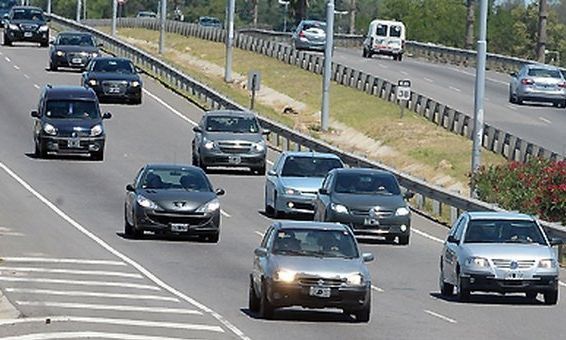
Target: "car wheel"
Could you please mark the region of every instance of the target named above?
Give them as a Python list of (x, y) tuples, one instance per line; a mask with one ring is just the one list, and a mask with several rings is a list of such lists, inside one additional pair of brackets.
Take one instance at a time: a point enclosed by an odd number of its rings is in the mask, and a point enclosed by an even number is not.
[(6, 34), (4, 34), (3, 41), (4, 46), (12, 46), (12, 42), (8, 39)]
[(218, 243), (219, 239), (220, 232), (219, 231), (204, 235), (203, 238), (204, 238), (206, 242), (211, 243)]
[(207, 170), (207, 166), (205, 165), (204, 164), (201, 157), (198, 157), (198, 167), (200, 167), (206, 174)]
[(538, 296), (538, 292), (534, 292), (530, 291), (528, 292), (526, 292), (526, 298), (530, 300), (536, 300), (537, 296)]
[(49, 64), (49, 69), (50, 71), (54, 71), (54, 72), (58, 71), (58, 66), (56, 66), (51, 60)]
[(366, 323), (370, 321), (371, 307), (371, 294), (370, 296), (364, 307), (360, 310), (356, 311), (354, 314), (356, 318), (356, 321), (360, 323)]
[(101, 150), (94, 152), (93, 152), (91, 156), (92, 160), (97, 161), (103, 161), (104, 157), (104, 149), (101, 149)]
[(267, 199), (267, 190), (266, 188), (264, 195), (264, 212), (266, 215), (267, 216), (272, 216), (273, 212), (273, 208), (268, 204)]
[(362, 56), (364, 58), (369, 58), (369, 54), (367, 50), (364, 48), (363, 47)]
[(402, 54), (399, 54), (397, 57), (397, 61), (401, 62), (403, 58)]
[(451, 284), (444, 281), (443, 276), (442, 269), (440, 275), (439, 279), (440, 291), (441, 295), (445, 297), (449, 297), (453, 295), (454, 291), (454, 285)]
[(410, 235), (398, 235), (399, 245), (408, 245), (409, 243), (409, 241)]
[(35, 153), (36, 157), (44, 159), (45, 158), (47, 158), (47, 153), (45, 144), (38, 140), (35, 144)]
[(262, 290), (260, 299), (259, 314), (262, 318), (267, 319), (272, 319), (273, 317), (274, 312), (274, 308), (269, 301), (267, 297), (266, 285), (264, 282), (262, 285)]
[(131, 100), (131, 104), (134, 105), (141, 105), (142, 103), (142, 97), (141, 94), (139, 98), (135, 98)]
[(273, 210), (271, 216), (272, 217), (276, 219), (281, 218), (283, 214), (282, 212), (277, 209), (277, 193), (275, 190), (274, 195), (273, 206)]
[(126, 216), (126, 211), (124, 214), (124, 233), (127, 238), (133, 239), (137, 239), (142, 237), (143, 235), (143, 231), (139, 230), (136, 229), (133, 225), (129, 223)]
[(42, 42), (40, 43), (40, 47), (47, 47), (49, 46), (49, 42), (47, 41)]
[(523, 103), (523, 98), (517, 95), (516, 98), (516, 103), (520, 105), (524, 104)]
[(264, 163), (262, 166), (254, 168), (251, 169), (252, 173), (256, 175), (261, 176), (265, 175), (266, 171), (266, 166)]
[(462, 302), (469, 301), (470, 297), (470, 291), (466, 286), (461, 277), (458, 273), (458, 277), (457, 294), (458, 300)]
[(509, 91), (509, 102), (512, 103), (516, 103), (515, 97), (513, 96), (512, 91), (510, 86)]
[(558, 289), (556, 289), (554, 290), (545, 292), (543, 295), (544, 295), (544, 303), (547, 305), (553, 305), (557, 304), (559, 295)]
[(258, 312), (260, 309), (260, 304), (261, 302), (257, 295), (253, 286), (253, 282), (250, 276), (249, 296), (248, 307), (250, 311), (254, 312)]

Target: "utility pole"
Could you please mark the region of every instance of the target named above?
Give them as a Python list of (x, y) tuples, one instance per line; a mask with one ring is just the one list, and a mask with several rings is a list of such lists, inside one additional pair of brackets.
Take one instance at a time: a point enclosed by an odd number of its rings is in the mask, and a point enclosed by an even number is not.
[(165, 28), (166, 12), (167, 0), (161, 0), (160, 13), (160, 22), (159, 43), (159, 54), (163, 54), (164, 52), (164, 42)]
[(475, 8), (475, 4), (476, 0), (466, 0), (466, 10), (467, 8), (466, 25), (465, 42), (464, 49), (472, 49), (473, 46), (474, 34)]
[[(474, 119), (473, 136), (472, 163), (471, 170), (472, 176), (476, 174), (480, 167), (480, 155), (484, 132), (483, 128), (484, 122), (484, 103), (485, 81), (485, 72), (487, 48), (486, 35), (487, 37), (487, 24), (488, 0), (480, 0), (480, 5), (479, 38), (477, 44), (477, 56), (476, 75), (474, 97)], [(477, 198), (476, 185), (472, 179), (470, 191), (471, 196)]]
[(332, 68), (333, 36), (334, 32), (333, 28), (334, 24), (334, 13), (335, 7), (334, 0), (327, 0), (326, 13), (327, 16), (326, 21), (326, 41), (324, 55), (324, 70), (323, 77), (321, 115), (321, 131), (327, 131), (329, 127), (330, 94), (329, 93), (330, 84)]
[(278, 3), (284, 5), (285, 10), (284, 19), (284, 26), (283, 31), (286, 32), (287, 30), (288, 11), (288, 7), (290, 3), (290, 1), (288, 1), (278, 0)]
[(83, 0), (84, 2), (82, 8), (83, 6), (83, 12), (82, 19), (85, 20), (87, 19), (87, 0)]
[(350, 0), (350, 8), (349, 25), (349, 29), (348, 33), (351, 34), (355, 34), (355, 30), (356, 12), (357, 14), (356, 5), (356, 0)]
[(259, 3), (258, 5), (259, 0), (252, 0), (253, 2), (253, 22), (252, 24), (254, 28), (256, 28), (258, 24), (258, 11)]
[(81, 0), (77, 0), (76, 17), (76, 22), (79, 22), (80, 24), (81, 18), (81, 14), (82, 2)]
[(111, 34), (114, 38), (116, 35), (116, 26), (117, 16), (118, 0), (112, 0), (112, 19), (111, 30)]
[(52, 13), (52, 0), (48, 0), (47, 3), (47, 14), (51, 15)]
[(225, 75), (225, 82), (229, 83), (233, 81), (232, 76), (232, 48), (234, 36), (234, 26), (235, 4), (235, 0), (228, 0), (227, 17), (227, 24), (226, 47)]
[(536, 49), (536, 55), (537, 61), (544, 63), (545, 59), (545, 54), (547, 35), (547, 30), (546, 30), (548, 14), (548, 7), (547, 0), (539, 0), (539, 15), (538, 32), (538, 36), (537, 34), (538, 39)]

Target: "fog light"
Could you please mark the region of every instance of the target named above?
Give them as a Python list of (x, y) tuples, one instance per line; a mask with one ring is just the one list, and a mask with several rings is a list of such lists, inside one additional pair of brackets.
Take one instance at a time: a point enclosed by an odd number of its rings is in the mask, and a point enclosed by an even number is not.
[(475, 278), (471, 277), (469, 280), (469, 282), (473, 284), (474, 282), (475, 284)]
[(401, 231), (404, 232), (407, 230), (407, 226), (405, 225), (401, 225), (400, 228)]
[(94, 144), (95, 145), (90, 145), (89, 148), (90, 151), (99, 151), (100, 149), (100, 147), (98, 145)]
[(294, 207), (294, 203), (292, 202), (288, 202), (287, 206), (288, 204), (288, 207), (292, 209)]

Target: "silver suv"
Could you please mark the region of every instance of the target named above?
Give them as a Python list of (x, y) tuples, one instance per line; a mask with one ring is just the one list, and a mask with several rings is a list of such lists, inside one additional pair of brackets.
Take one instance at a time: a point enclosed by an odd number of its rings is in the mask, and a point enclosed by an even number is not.
[(266, 166), (266, 143), (263, 136), (269, 134), (270, 130), (262, 129), (256, 117), (253, 113), (241, 111), (220, 110), (206, 112), (202, 118), (198, 126), (194, 127), (195, 136), (192, 142), (192, 159), (193, 165), (198, 166), (205, 170), (211, 166), (234, 167), (247, 167), (253, 172), (259, 175), (265, 174)]
[(533, 217), (525, 214), (493, 212), (471, 212), (462, 214), (451, 229), (443, 248), (440, 264), (440, 288), (442, 296), (451, 296), (456, 288), (458, 300), (468, 301), (471, 292), (476, 291), (504, 293), (525, 293), (528, 299), (536, 300), (538, 293), (543, 293), (545, 304), (554, 305), (558, 300), (558, 291), (559, 273), (558, 262), (552, 246), (562, 244), (562, 239), (549, 239), (544, 231)]

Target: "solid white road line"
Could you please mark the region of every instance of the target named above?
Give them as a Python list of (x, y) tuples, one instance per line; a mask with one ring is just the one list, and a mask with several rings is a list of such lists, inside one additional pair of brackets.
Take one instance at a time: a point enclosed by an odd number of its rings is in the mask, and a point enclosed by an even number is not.
[(411, 228), (411, 232), (412, 231), (419, 235), (434, 241), (439, 243), (443, 243), (445, 242), (441, 239), (428, 234), (415, 228)]
[(430, 315), (438, 318), (441, 319), (450, 323), (456, 324), (458, 322), (455, 320), (450, 318), (435, 312), (428, 310), (424, 310), (424, 312)]
[(425, 77), (423, 79), (428, 82), (431, 83), (435, 82), (431, 79), (426, 77)]
[(19, 70), (20, 70), (20, 67), (16, 65), (13, 65), (14, 69)]
[(540, 120), (548, 124), (552, 124), (552, 121), (549, 120), (543, 117), (538, 117), (539, 119)]
[(32, 85), (37, 89), (40, 89), (40, 86), (36, 84)]
[(451, 86), (449, 86), (449, 88), (457, 92), (461, 92), (462, 91), (458, 88)]
[(24, 74), (24, 76), (26, 79), (30, 79), (30, 76), (26, 74)]
[(41, 301), (16, 301), (16, 305), (25, 306), (47, 307), (89, 310), (105, 310), (110, 311), (133, 312), (163, 313), (170, 314), (179, 314), (202, 315), (204, 314), (200, 311), (187, 309), (177, 308), (147, 307), (120, 305), (89, 304), (81, 303), (51, 302)]
[(8, 277), (0, 276), (0, 281), (7, 282), (26, 282), (33, 283), (56, 284), (64, 284), (73, 285), (92, 286), (115, 287), (119, 287), (137, 289), (143, 289), (150, 290), (159, 291), (162, 289), (156, 286), (124, 282), (96, 281), (71, 280), (57, 279), (38, 278), (20, 277)]
[(64, 322), (91, 323), (111, 325), (130, 326), (143, 327), (176, 329), (217, 332), (220, 333), (224, 333), (224, 331), (221, 327), (208, 325), (184, 323), (163, 322), (144, 320), (122, 319), (107, 318), (85, 317), (63, 316), (54, 316), (50, 317), (39, 317), (15, 319), (8, 319), (0, 320), (0, 326), (5, 325), (9, 325), (31, 323), (45, 323), (48, 318), (51, 323)]
[[(101, 260), (74, 259), (70, 258), (53, 258), (31, 257), (0, 257), (0, 262), (8, 262), (43, 263), (52, 263), (75, 264), (98, 265), (121, 266), (126, 266), (126, 263), (121, 261)], [(1, 168), (1, 162), (0, 165)]]
[(67, 290), (63, 291), (44, 289), (38, 289), (16, 288), (11, 288), (5, 288), (5, 292), (20, 294), (38, 294), (62, 296), (89, 297), (94, 297), (118, 299), (147, 300), (169, 301), (174, 302), (180, 302), (177, 298), (166, 296), (149, 295), (133, 294), (111, 293), (96, 292), (86, 291), (71, 291)]
[(264, 233), (257, 231), (255, 231), (255, 235), (256, 234), (263, 238), (264, 237)]
[(374, 285), (373, 286), (372, 284), (371, 289), (376, 291), (379, 292), (384, 292), (384, 290)]
[(123, 261), (129, 264), (156, 284), (165, 290), (205, 312), (208, 313), (233, 332), (236, 336), (242, 340), (251, 340), (243, 332), (221, 315), (205, 305), (167, 284), (151, 272), (141, 265), (127, 256), (112, 247), (102, 239), (91, 232), (73, 219), (54, 204), (38, 192), (19, 176), (2, 162), (0, 162), (0, 167), (10, 176), (29, 192), (54, 212), (76, 229), (95, 242), (110, 253), (119, 258)]
[(105, 339), (128, 340), (195, 340), (193, 339), (152, 336), (137, 335), (133, 334), (98, 332), (53, 332), (51, 333), (39, 333), (6, 337), (0, 338), (0, 340), (49, 340), (72, 339)]
[(12, 267), (0, 266), (0, 275), (3, 271), (6, 272), (47, 273), (54, 274), (62, 274), (81, 275), (104, 276), (109, 276), (129, 278), (134, 278), (141, 279), (144, 277), (137, 273), (130, 273), (109, 271), (89, 270), (81, 270), (59, 269), (40, 268), (34, 267)]
[(144, 88), (143, 91), (144, 93), (169, 110), (180, 118), (192, 125), (197, 126), (198, 124), (184, 115), (180, 112), (171, 106), (163, 100), (157, 96), (150, 92)]

